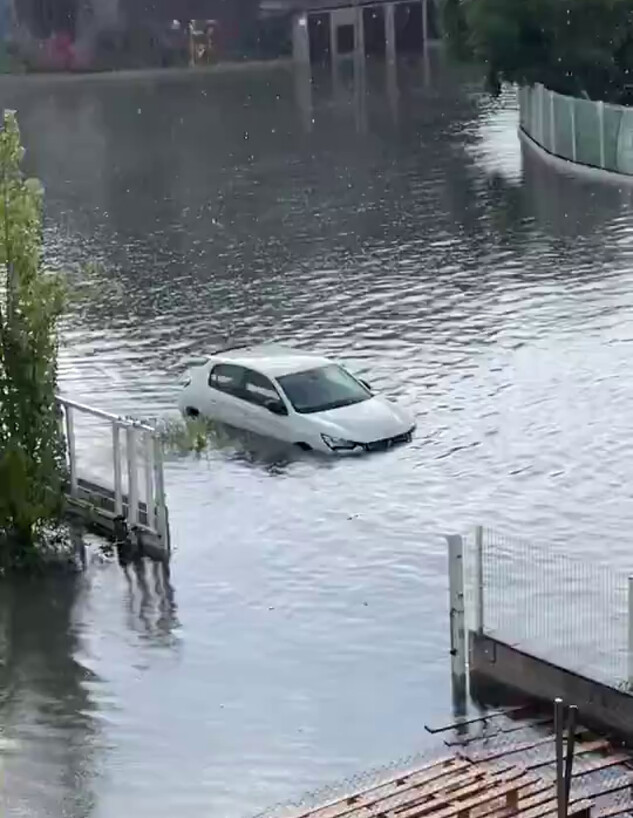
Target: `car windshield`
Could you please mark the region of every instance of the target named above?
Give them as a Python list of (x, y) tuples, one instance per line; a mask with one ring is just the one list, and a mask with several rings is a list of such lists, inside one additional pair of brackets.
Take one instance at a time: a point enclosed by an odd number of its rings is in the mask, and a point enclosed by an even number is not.
[(276, 379), (296, 411), (300, 413), (312, 413), (347, 406), (367, 400), (372, 397), (370, 391), (338, 365), (333, 364), (283, 376)]

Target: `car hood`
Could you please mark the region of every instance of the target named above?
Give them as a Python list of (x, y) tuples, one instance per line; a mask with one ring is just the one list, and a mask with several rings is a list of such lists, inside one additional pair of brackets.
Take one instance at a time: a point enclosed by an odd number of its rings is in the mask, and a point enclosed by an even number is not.
[(305, 416), (318, 426), (321, 433), (361, 443), (367, 443), (377, 441), (409, 431), (414, 424), (413, 418), (402, 408), (380, 396), (375, 396), (359, 403), (320, 412)]

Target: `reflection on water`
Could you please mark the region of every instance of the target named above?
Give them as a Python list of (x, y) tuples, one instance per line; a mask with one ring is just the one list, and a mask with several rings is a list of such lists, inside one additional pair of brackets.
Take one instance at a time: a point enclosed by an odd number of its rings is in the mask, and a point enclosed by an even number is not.
[[(169, 453), (166, 474), (175, 554), (172, 579), (91, 558), (84, 577), (13, 587), (2, 594), (4, 699), (3, 724), (21, 746), (6, 762), (7, 813), (110, 817), (138, 813), (160, 816), (239, 815), (423, 746), (423, 722), (444, 717), (451, 706), (447, 683), (446, 555), (441, 533), (483, 523), (622, 564), (629, 562), (630, 407), (633, 400), (633, 293), (630, 194), (556, 173), (519, 148), (515, 94), (492, 100), (481, 94), (479, 79), (448, 67), (440, 50), (429, 50), (427, 63), (348, 64), (310, 76), (285, 71), (189, 76), (2, 80), (6, 103), (18, 107), (31, 167), (47, 185), (47, 254), (65, 263), (77, 292), (66, 320), (60, 370), (64, 392), (122, 414), (165, 417), (174, 411), (179, 377), (188, 363), (223, 341), (282, 340), (334, 355), (411, 409), (419, 421), (413, 444), (375, 457), (349, 459), (289, 457), (241, 441), (217, 447), (198, 457)], [(105, 446), (81, 437), (85, 467), (104, 467)]]

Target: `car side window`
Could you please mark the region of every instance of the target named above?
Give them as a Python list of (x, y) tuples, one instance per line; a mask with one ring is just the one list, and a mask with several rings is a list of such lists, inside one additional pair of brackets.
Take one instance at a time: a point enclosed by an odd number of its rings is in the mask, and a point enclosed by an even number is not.
[(246, 370), (243, 388), (243, 397), (250, 402), (260, 406), (266, 406), (272, 402), (277, 404), (281, 407), (285, 407), (276, 388), (269, 379), (257, 372), (250, 370)]
[(243, 397), (242, 393), (243, 389), (243, 381), (245, 372), (243, 368), (238, 366), (227, 364), (217, 364), (212, 369), (209, 375), (209, 386), (237, 397)]

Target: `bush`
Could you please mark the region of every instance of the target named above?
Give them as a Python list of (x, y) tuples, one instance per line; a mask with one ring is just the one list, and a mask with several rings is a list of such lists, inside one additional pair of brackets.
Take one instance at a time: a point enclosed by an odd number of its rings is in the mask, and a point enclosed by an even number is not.
[(633, 66), (633, 0), (505, 0), (464, 0), (460, 5), (468, 32), (468, 39), (475, 56), (487, 66), (490, 82), (497, 89), (503, 81), (529, 85), (539, 82), (551, 89), (562, 93), (618, 102), (626, 95)]
[(59, 278), (44, 269), (42, 255), (42, 189), (35, 180), (26, 179), (21, 170), (23, 153), (17, 121), (13, 112), (5, 112), (0, 133), (0, 569), (29, 568), (40, 559), (43, 532), (59, 519), (62, 510), (65, 473), (64, 443), (55, 404), (57, 365), (57, 347), (56, 324), (63, 308), (63, 291)]

